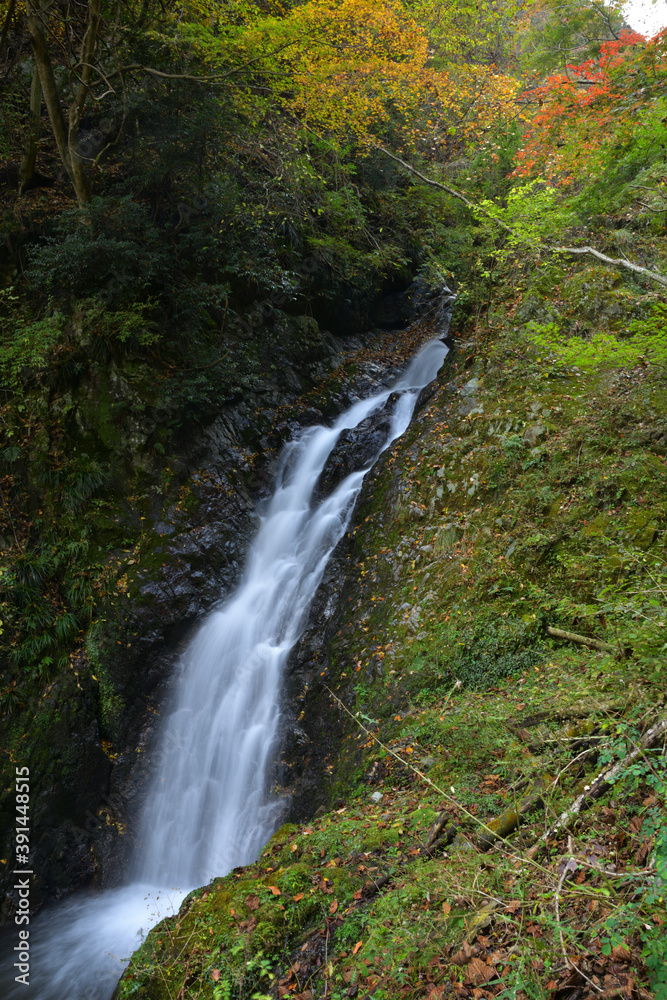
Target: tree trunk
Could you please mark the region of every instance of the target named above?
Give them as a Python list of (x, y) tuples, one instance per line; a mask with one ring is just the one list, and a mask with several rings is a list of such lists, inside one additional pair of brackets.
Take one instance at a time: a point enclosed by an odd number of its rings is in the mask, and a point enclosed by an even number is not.
[(100, 0), (90, 0), (88, 8), (88, 20), (85, 34), (81, 45), (79, 83), (73, 100), (70, 105), (68, 117), (68, 146), (75, 190), (80, 204), (89, 202), (91, 196), (90, 181), (78, 147), (79, 124), (89, 91), (97, 42), (100, 14)]
[(16, 0), (10, 0), (5, 19), (0, 34), (0, 59), (4, 58), (8, 39), (10, 26), (14, 16), (16, 4)]
[[(54, 137), (62, 163), (72, 183), (79, 206), (82, 207), (89, 202), (91, 194), (89, 181), (83, 164), (75, 155), (71, 156), (72, 114), (70, 113), (70, 128), (66, 124), (56, 84), (46, 38), (45, 23), (50, 0), (26, 0), (29, 28), (42, 91)], [(75, 123), (77, 127), (88, 87), (87, 82), (79, 87), (79, 91), (83, 91), (83, 96), (80, 101), (78, 93), (72, 104), (79, 109), (75, 116)], [(92, 0), (95, 8), (94, 28), (92, 42), (93, 52), (95, 46), (99, 4), (99, 0)], [(89, 14), (89, 29), (84, 40), (84, 49), (88, 52), (87, 42), (90, 34), (91, 18)], [(90, 78), (92, 67), (87, 70), (87, 81)]]
[(61, 160), (71, 180), (72, 173), (67, 141), (67, 131), (46, 39), (45, 23), (48, 0), (26, 0), (29, 29), (42, 90), (53, 133)]
[(19, 170), (19, 197), (34, 177), (40, 127), (41, 113), (42, 90), (38, 68), (35, 63), (31, 85), (30, 98), (30, 107), (28, 131), (24, 151)]

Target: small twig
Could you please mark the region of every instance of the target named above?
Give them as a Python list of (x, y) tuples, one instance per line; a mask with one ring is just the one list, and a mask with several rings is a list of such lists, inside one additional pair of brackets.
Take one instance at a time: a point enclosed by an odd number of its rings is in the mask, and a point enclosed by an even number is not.
[[(450, 802), (474, 824), (480, 827), (484, 835), (494, 837), (494, 847), (499, 848), (510, 859), (523, 864), (529, 863), (540, 870), (544, 874), (549, 874), (545, 868), (534, 861), (532, 857), (527, 857), (516, 854), (510, 849), (506, 839), (490, 828), (481, 820), (465, 808), (462, 804), (414, 766), (402, 760), (398, 754), (386, 745), (358, 719), (334, 692), (324, 683), (323, 686), (342, 709), (364, 732), (386, 752), (395, 758), (402, 766), (406, 766), (436, 791), (445, 799)], [(445, 837), (449, 838), (449, 830), (443, 837), (433, 843), (425, 852), (430, 854), (435, 849), (436, 845), (442, 842)], [(385, 876), (385, 880), (389, 880), (389, 876)]]
[(207, 75), (176, 73), (169, 73), (157, 70), (139, 63), (129, 64), (120, 68), (109, 74), (109, 79), (125, 72), (141, 71), (161, 79), (177, 79), (200, 83), (213, 83), (227, 79), (262, 60), (277, 54), (311, 34), (313, 31), (308, 31), (301, 35), (291, 39), (272, 50), (268, 52), (263, 52), (242, 64), (223, 73)]
[(357, 718), (335, 693), (324, 683), (324, 687), (346, 714), (350, 716), (360, 728), (384, 750), (396, 759), (402, 766), (406, 766), (416, 774), (444, 798), (453, 804), (471, 820), (482, 828), (486, 834), (495, 834), (492, 830), (477, 817), (470, 812), (458, 801), (413, 765), (406, 762), (393, 750), (387, 746)]
[(570, 862), (574, 861), (572, 843), (572, 838), (568, 836), (568, 850), (570, 854), (570, 858), (565, 866), (560, 878), (556, 889), (554, 898), (555, 902), (556, 920), (561, 948), (562, 953), (567, 967), (575, 971), (585, 979), (597, 992), (601, 993), (604, 991), (596, 984), (568, 957), (565, 945), (560, 915), (559, 901), (562, 888), (565, 881), (570, 871)]
[[(560, 894), (565, 880), (569, 872), (569, 864), (572, 859), (571, 857), (565, 866), (559, 880), (555, 893), (555, 905), (556, 919), (562, 954), (568, 967), (570, 967), (570, 962), (565, 949), (564, 939), (560, 917), (560, 911), (559, 904)], [(571, 852), (571, 836), (568, 839), (568, 847)]]

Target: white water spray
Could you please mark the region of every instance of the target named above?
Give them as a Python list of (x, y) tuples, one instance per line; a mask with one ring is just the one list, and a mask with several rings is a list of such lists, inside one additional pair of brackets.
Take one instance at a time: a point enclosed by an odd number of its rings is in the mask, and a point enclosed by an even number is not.
[[(31, 950), (30, 997), (34, 1000), (108, 1000), (128, 958), (151, 926), (178, 907), (187, 891), (254, 859), (279, 823), (281, 804), (265, 788), (279, 741), (279, 694), (284, 664), (300, 634), (329, 557), (345, 531), (368, 468), (348, 475), (326, 498), (316, 504), (313, 491), (339, 436), (385, 406), (395, 392), (389, 430), (380, 452), (406, 431), (420, 390), (435, 377), (448, 351), (442, 341), (436, 339), (423, 347), (393, 388), (351, 406), (331, 427), (312, 426), (284, 448), (277, 485), (247, 557), (246, 568), (237, 590), (223, 605), (208, 616), (182, 657), (160, 737), (160, 761), (143, 809), (134, 882), (120, 889), (75, 898), (44, 912), (34, 923)], [(13, 973), (4, 997), (24, 996), (25, 987), (13, 984)]]

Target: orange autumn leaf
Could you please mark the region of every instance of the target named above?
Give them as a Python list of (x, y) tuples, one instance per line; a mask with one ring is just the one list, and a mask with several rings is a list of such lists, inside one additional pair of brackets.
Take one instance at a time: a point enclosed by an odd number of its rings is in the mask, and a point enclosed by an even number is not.
[(363, 941), (358, 941), (355, 945), (353, 949), (353, 955), (356, 955), (361, 948), (363, 944)]
[(304, 898), (304, 893), (300, 893), (292, 897), (294, 902), (297, 902)]
[(338, 908), (338, 901), (334, 900), (330, 906), (330, 913), (334, 915)]
[(281, 895), (281, 891), (277, 886), (271, 885), (267, 887), (275, 897)]

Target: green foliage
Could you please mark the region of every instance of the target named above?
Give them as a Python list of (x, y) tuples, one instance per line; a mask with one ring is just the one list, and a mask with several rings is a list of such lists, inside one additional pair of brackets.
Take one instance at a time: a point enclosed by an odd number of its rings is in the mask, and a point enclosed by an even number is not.
[[(441, 630), (438, 645), (447, 652), (430, 669), (428, 659), (418, 663), (417, 702), (427, 705), (443, 695), (444, 690), (451, 688), (452, 680), (457, 680), (471, 690), (484, 690), (495, 686), (501, 680), (528, 670), (543, 659), (547, 649), (536, 638), (537, 624), (535, 619), (527, 623), (480, 611), (474, 624), (470, 625), (453, 614), (453, 624)], [(502, 588), (496, 587), (497, 594)]]
[(667, 365), (667, 306), (662, 303), (654, 303), (647, 319), (631, 319), (622, 338), (599, 330), (585, 337), (566, 335), (557, 323), (541, 324), (531, 320), (526, 326), (535, 345), (557, 363), (569, 370), (602, 371), (625, 367), (632, 367), (642, 363), (650, 363), (661, 368)]
[[(642, 942), (642, 957), (650, 975), (650, 986), (657, 1000), (667, 999), (667, 945), (662, 928), (667, 880), (667, 830), (664, 807), (667, 795), (667, 761), (664, 754), (647, 751), (617, 777), (614, 788), (621, 795), (627, 795), (638, 789), (649, 788), (652, 793), (647, 800), (650, 804), (645, 808), (641, 834), (651, 845), (649, 871), (637, 873), (629, 901), (620, 903), (605, 921), (602, 950), (608, 956), (614, 947), (622, 946), (635, 934)], [(623, 759), (638, 743), (640, 735), (635, 728), (625, 722), (615, 726), (614, 741), (601, 759), (606, 762)]]
[(510, 122), (491, 129), (491, 133), (483, 137), (471, 149), (469, 162), (466, 166), (467, 181), (483, 199), (501, 199), (512, 191), (512, 180), (510, 176), (517, 151), (522, 141), (522, 129), (517, 121)]
[(17, 154), (23, 122), (23, 96), (16, 88), (12, 88), (5, 85), (0, 92), (0, 119), (3, 123), (3, 127), (0, 133), (0, 163)]
[(528, 11), (529, 26), (523, 38), (522, 61), (525, 68), (534, 70), (542, 74), (556, 69), (564, 70), (566, 65), (597, 56), (604, 41), (618, 37), (624, 24), (623, 7), (621, 0), (614, 0), (610, 3), (599, 4), (592, 0), (580, 0), (575, 4), (557, 0), (547, 0), (536, 12)]
[[(10, 662), (18, 668), (24, 676), (45, 678), (68, 664), (68, 653), (79, 633), (80, 625), (90, 617), (92, 606), (92, 590), (82, 573), (80, 561), (85, 560), (89, 543), (84, 536), (78, 541), (64, 542), (59, 545), (44, 544), (15, 558), (11, 567), (6, 569), (1, 579), (2, 591), (7, 623), (10, 627), (5, 638), (5, 651), (9, 656)], [(53, 589), (56, 581), (61, 581), (71, 603), (64, 607), (60, 601), (53, 602)]]
[(53, 222), (53, 235), (46, 237), (31, 253), (29, 274), (37, 289), (51, 295), (57, 294), (67, 301), (76, 296), (99, 294), (111, 309), (118, 308), (150, 294), (157, 287), (168, 287), (169, 254), (158, 230), (152, 223), (145, 208), (130, 198), (96, 197), (89, 204), (84, 215), (77, 209), (67, 210)]
[(488, 200), (481, 202), (478, 218), (490, 217), (498, 220), (506, 226), (500, 259), (508, 260), (516, 253), (539, 250), (545, 241), (557, 234), (559, 239), (565, 240), (569, 231), (577, 221), (570, 205), (559, 197), (558, 191), (539, 178), (512, 188), (508, 194), (506, 204), (503, 208)]
[(43, 319), (31, 322), (20, 314), (16, 304), (19, 300), (11, 286), (0, 291), (0, 335), (1, 341), (0, 364), (0, 387), (9, 392), (22, 394), (27, 388), (35, 385), (54, 362), (58, 348), (63, 342), (64, 316), (56, 311)]

